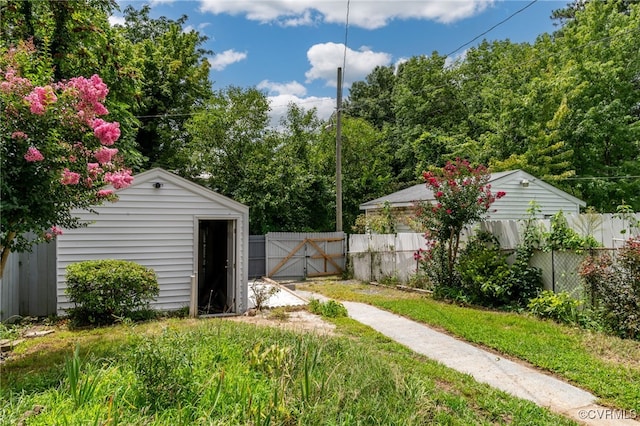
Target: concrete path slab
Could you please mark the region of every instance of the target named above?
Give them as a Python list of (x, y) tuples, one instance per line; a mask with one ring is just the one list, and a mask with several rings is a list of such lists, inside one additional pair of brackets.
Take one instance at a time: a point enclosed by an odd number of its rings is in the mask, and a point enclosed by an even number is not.
[[(341, 302), (347, 309), (350, 317), (370, 327), (418, 353), (422, 354), (451, 368), (470, 375), (479, 381), (518, 397), (528, 400), (587, 425), (618, 426), (639, 426), (640, 422), (633, 419), (640, 418), (640, 413), (612, 409), (596, 404), (596, 397), (588, 392), (525, 364), (515, 362), (433, 329), (423, 324), (366, 304), (354, 302)], [(308, 292), (296, 291), (302, 298), (326, 300), (324, 296)]]

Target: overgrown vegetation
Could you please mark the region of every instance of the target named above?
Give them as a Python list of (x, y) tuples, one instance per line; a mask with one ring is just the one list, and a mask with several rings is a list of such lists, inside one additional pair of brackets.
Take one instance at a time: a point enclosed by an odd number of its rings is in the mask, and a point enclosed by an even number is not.
[(347, 317), (348, 313), (345, 307), (341, 303), (336, 301), (332, 299), (322, 302), (317, 299), (311, 299), (309, 303), (309, 310), (313, 313), (320, 315), (327, 318), (334, 318)]
[(640, 339), (640, 237), (635, 237), (625, 242), (625, 246), (618, 250), (617, 257), (615, 261), (607, 254), (591, 255), (581, 264), (580, 274), (584, 281), (587, 295), (591, 302), (592, 314), (598, 322), (611, 332), (622, 337)]
[(159, 289), (155, 272), (151, 269), (130, 261), (106, 259), (102, 260), (79, 262), (68, 266), (66, 277), (67, 286), (65, 290), (70, 302), (75, 305), (67, 311), (72, 322), (77, 325), (84, 325), (88, 324), (99, 325), (110, 324), (125, 319), (134, 320), (154, 314), (149, 310), (149, 302), (159, 295)]
[[(347, 337), (322, 337), (216, 319), (196, 321), (186, 320), (144, 324), (133, 327), (119, 326), (64, 334), (65, 338), (42, 338), (49, 351), (39, 351), (34, 341), (25, 356), (3, 365), (0, 412), (4, 423), (15, 424), (22, 420), (31, 425), (70, 424), (226, 425), (233, 424), (261, 425), (276, 424), (485, 424), (505, 421), (521, 424), (568, 425), (573, 423), (530, 402), (517, 399), (475, 381), (469, 377), (419, 356), (347, 318), (338, 319), (339, 328)], [(71, 375), (77, 390), (85, 383), (93, 384), (82, 396), (69, 388)], [(71, 356), (67, 342), (77, 341), (82, 351)], [(74, 368), (70, 375), (62, 373), (63, 355)], [(101, 336), (106, 331), (110, 340), (106, 347)]]
[(582, 302), (574, 299), (566, 292), (556, 293), (552, 291), (546, 290), (540, 293), (537, 297), (531, 299), (527, 306), (530, 312), (542, 318), (546, 318), (551, 319), (560, 323), (571, 324), (577, 324), (581, 322), (581, 314), (580, 309)]
[(528, 265), (530, 254), (526, 249), (518, 249), (515, 254), (516, 258), (512, 265), (507, 260), (511, 254), (503, 251), (497, 238), (488, 232), (477, 232), (462, 251), (456, 269), (461, 279), (460, 293), (453, 299), (483, 306), (495, 307), (512, 305), (517, 306), (525, 306), (531, 298), (536, 296), (542, 287), (539, 270)]

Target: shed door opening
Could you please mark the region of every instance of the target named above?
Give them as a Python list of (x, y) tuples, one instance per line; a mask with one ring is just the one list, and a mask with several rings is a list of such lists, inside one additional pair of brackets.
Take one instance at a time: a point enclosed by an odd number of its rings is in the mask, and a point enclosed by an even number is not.
[(234, 256), (235, 250), (234, 230), (236, 222), (224, 220), (199, 220), (198, 260), (198, 315), (222, 314), (235, 312), (235, 260)]

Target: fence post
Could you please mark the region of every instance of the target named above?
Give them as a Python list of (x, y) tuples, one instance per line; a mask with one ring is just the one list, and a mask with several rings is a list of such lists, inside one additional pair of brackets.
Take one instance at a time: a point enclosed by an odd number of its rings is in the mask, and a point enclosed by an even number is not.
[(554, 251), (552, 248), (551, 253), (551, 270), (552, 286), (552, 290), (555, 294), (556, 291), (555, 280), (555, 266)]

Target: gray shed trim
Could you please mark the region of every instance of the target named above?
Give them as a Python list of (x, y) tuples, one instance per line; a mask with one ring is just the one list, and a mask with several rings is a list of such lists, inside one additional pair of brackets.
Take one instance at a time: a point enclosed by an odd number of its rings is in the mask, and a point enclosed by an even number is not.
[(243, 313), (248, 307), (248, 207), (224, 196), (162, 169), (156, 168), (134, 176), (134, 183), (130, 187), (117, 191), (120, 200), (94, 208), (97, 215), (84, 210), (73, 213), (90, 225), (84, 228), (67, 230), (57, 239), (57, 304), (59, 313), (63, 313), (70, 305), (64, 291), (66, 286), (65, 278), (66, 266), (72, 263), (86, 260), (111, 258), (135, 261), (156, 271), (160, 288), (160, 294), (153, 306), (158, 309), (167, 310), (188, 306), (191, 299), (191, 277), (198, 271), (198, 221), (224, 221), (233, 228), (233, 244), (235, 313)]

